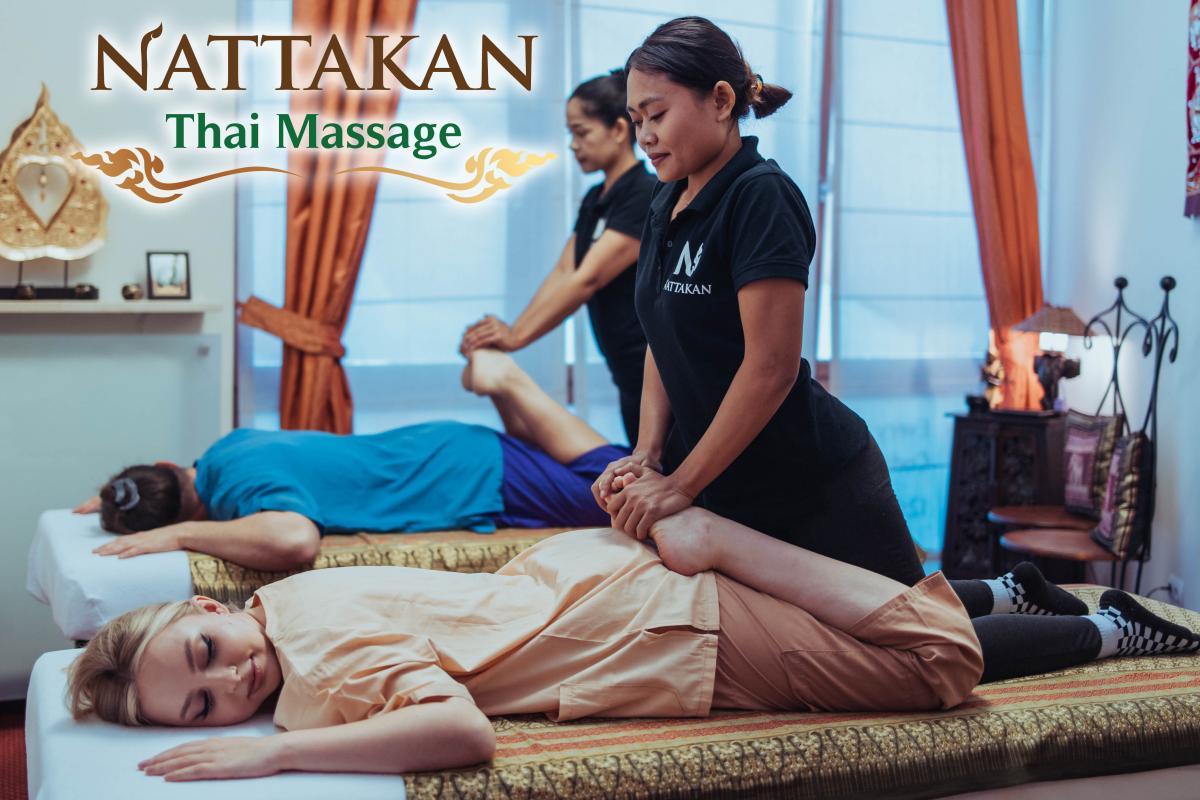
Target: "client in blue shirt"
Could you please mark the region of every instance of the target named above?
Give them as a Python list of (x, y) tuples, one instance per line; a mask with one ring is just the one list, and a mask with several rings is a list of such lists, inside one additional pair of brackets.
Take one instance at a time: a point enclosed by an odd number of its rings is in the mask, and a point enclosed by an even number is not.
[(591, 485), (610, 461), (628, 453), (628, 448), (613, 445), (543, 392), (506, 354), (489, 350), (473, 351), (463, 375), (464, 388), (491, 399), (504, 422), (504, 434), (482, 426), (442, 421), (404, 427), (373, 435), (345, 436), (309, 431), (234, 430), (211, 446), (190, 469), (167, 462), (129, 467), (112, 478), (95, 497), (75, 510), (80, 513), (100, 511), (102, 528), (123, 535), (96, 550), (101, 555), (127, 556), (182, 549), (207, 553), (256, 569), (287, 569), (311, 563), (324, 533), (420, 531), (462, 529), (488, 533), (497, 527), (557, 527), (606, 526), (611, 522), (592, 497)]

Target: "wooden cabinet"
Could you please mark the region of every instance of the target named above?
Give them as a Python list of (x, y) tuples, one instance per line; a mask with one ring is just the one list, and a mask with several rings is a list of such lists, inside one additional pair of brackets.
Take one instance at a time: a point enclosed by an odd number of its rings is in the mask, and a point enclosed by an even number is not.
[(991, 507), (1004, 505), (1059, 504), (1063, 502), (1062, 455), (1065, 416), (1060, 413), (993, 412), (955, 414), (942, 564), (945, 574), (951, 578), (987, 578), (995, 576), (997, 565), (993, 564), (993, 543), (986, 517)]

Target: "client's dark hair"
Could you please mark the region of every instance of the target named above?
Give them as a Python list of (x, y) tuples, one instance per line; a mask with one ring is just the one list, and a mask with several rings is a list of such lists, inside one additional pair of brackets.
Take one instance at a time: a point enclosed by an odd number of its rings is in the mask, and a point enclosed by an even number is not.
[(690, 16), (675, 19), (661, 25), (629, 56), (625, 66), (626, 73), (636, 70), (666, 75), (671, 81), (706, 94), (720, 81), (726, 81), (733, 89), (736, 96), (733, 112), (734, 119), (743, 119), (752, 109), (756, 118), (763, 118), (773, 113), (792, 97), (792, 92), (780, 86), (763, 82), (746, 61), (740, 48), (727, 33), (706, 18)]
[(621, 119), (626, 120), (630, 132), (629, 143), (632, 148), (634, 141), (632, 121), (627, 110), (625, 69), (617, 68), (607, 74), (592, 78), (582, 83), (574, 90), (569, 99), (578, 99), (584, 107), (584, 112), (587, 116), (601, 121), (610, 129)]
[(163, 465), (135, 465), (125, 469), (109, 480), (100, 492), (101, 506), (101, 525), (107, 531), (122, 534), (148, 530), (177, 522), (182, 506), (182, 484), (176, 468)]

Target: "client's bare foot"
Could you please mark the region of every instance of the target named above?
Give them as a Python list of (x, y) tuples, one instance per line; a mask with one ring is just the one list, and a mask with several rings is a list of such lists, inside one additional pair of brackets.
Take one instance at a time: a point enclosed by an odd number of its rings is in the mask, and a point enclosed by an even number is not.
[(670, 570), (685, 575), (692, 575), (716, 568), (719, 559), (718, 542), (709, 523), (713, 515), (709, 511), (694, 506), (660, 520), (651, 526), (650, 536), (655, 543), (662, 561)]
[(467, 367), (463, 370), (462, 381), (464, 388), (480, 396), (491, 396), (500, 392), (508, 379), (518, 368), (510, 355), (501, 351), (492, 349), (476, 349), (469, 354)]

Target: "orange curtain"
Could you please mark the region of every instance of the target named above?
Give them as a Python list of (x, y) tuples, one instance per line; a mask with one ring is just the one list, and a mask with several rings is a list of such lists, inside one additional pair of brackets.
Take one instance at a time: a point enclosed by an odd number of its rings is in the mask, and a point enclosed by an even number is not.
[[(349, 385), (340, 361), (344, 351), (340, 340), (348, 317), (374, 207), (378, 176), (370, 173), (336, 176), (338, 170), (381, 163), (383, 151), (292, 149), (288, 157), (288, 170), (298, 176), (288, 179), (285, 305), (281, 310), (252, 297), (242, 308), (241, 321), (279, 336), (285, 342), (280, 387), (280, 425), (286, 429), (313, 429), (345, 434), (352, 431), (353, 404)], [(293, 7), (293, 33), (313, 36), (312, 47), (297, 46), (296, 85), (302, 90), (315, 72), (329, 34), (336, 34), (361, 85), (369, 85), (370, 34), (396, 36), (411, 31), (417, 0), (295, 0)], [(293, 91), (289, 111), (297, 122), (307, 113), (318, 113), (320, 122), (345, 119), (390, 119), (396, 114), (399, 91), (348, 91), (338, 74), (324, 73), (319, 91)]]
[(1037, 334), (1015, 333), (1010, 328), (1038, 310), (1043, 302), (1039, 246), (1037, 195), (1022, 94), (1016, 0), (946, 0), (947, 13), (962, 130), (974, 209), (984, 283), (995, 344), (1003, 370), (999, 406), (1012, 409), (1039, 409), (1042, 390), (1033, 371), (1033, 357), (1037, 349)]

